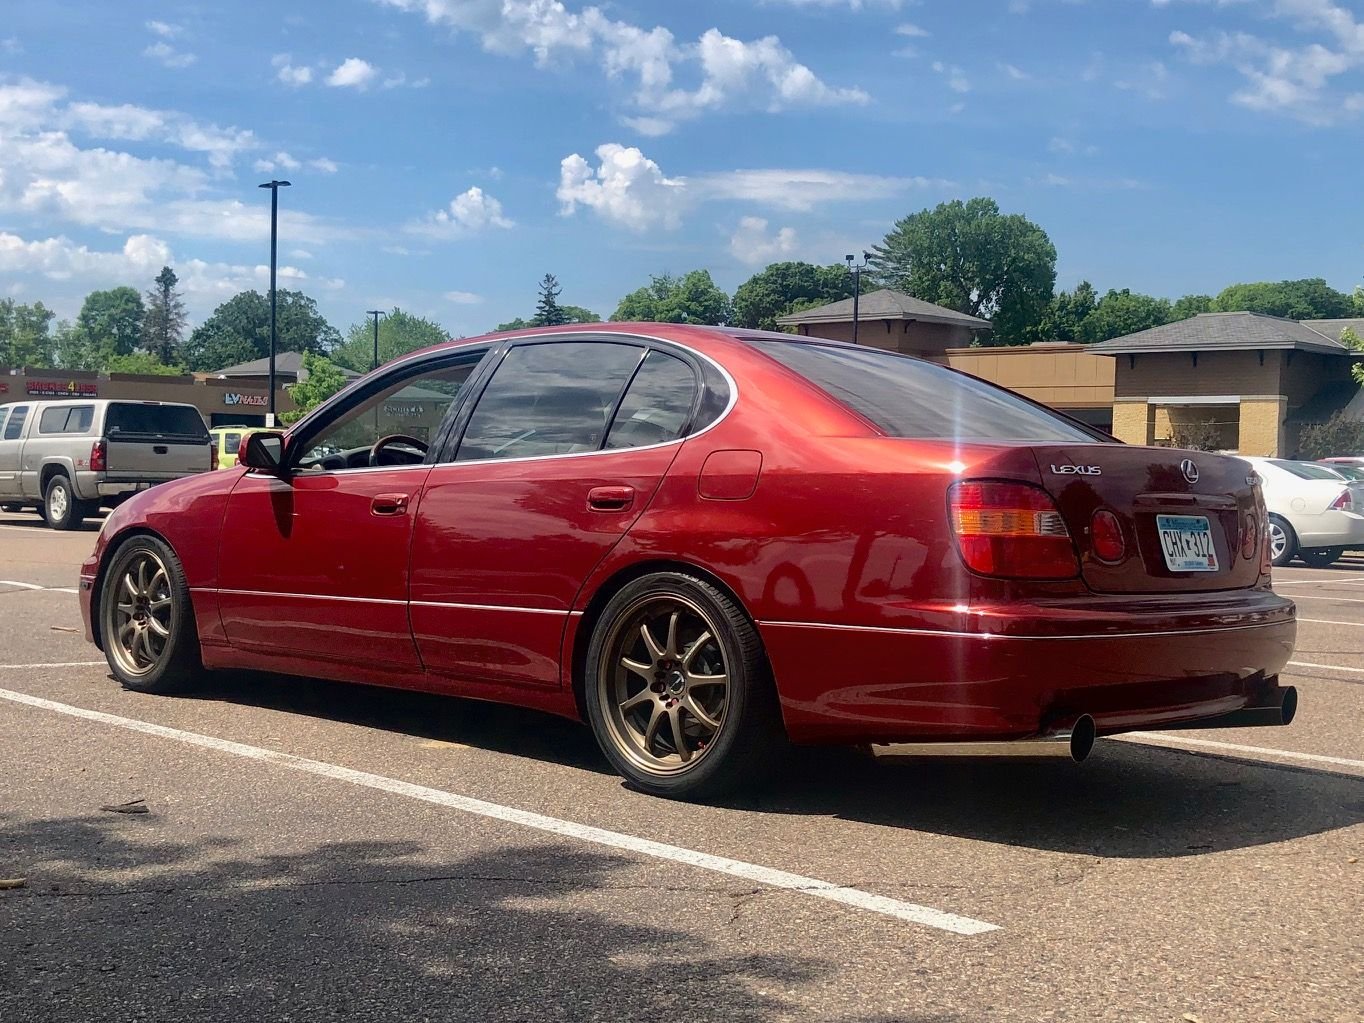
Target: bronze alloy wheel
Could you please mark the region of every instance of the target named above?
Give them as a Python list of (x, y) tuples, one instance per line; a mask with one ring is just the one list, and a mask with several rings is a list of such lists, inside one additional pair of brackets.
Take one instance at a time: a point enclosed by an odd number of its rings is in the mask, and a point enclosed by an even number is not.
[(177, 620), (171, 577), (161, 557), (149, 547), (142, 547), (118, 567), (117, 577), (109, 579), (105, 586), (112, 587), (105, 602), (105, 636), (108, 652), (122, 672), (131, 677), (145, 676), (155, 670), (165, 657)]
[(607, 639), (597, 682), (606, 725), (616, 749), (639, 771), (656, 776), (674, 776), (692, 770), (707, 756), (725, 726), (731, 686), (719, 626), (699, 604), (678, 594), (649, 594), (623, 609)]

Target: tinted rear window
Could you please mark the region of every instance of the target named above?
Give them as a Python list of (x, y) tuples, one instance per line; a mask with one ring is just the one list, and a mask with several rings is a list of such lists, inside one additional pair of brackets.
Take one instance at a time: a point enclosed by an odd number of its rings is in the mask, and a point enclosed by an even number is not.
[(1301, 479), (1330, 480), (1341, 480), (1341, 475), (1334, 469), (1305, 462), (1276, 459), (1269, 463)]
[(1090, 443), (1107, 439), (1005, 390), (938, 365), (874, 349), (780, 341), (758, 341), (758, 348), (864, 416), (890, 437), (967, 440), (1012, 440)]
[(111, 404), (108, 409), (105, 427), (105, 434), (111, 438), (122, 437), (190, 438), (205, 441), (209, 440), (207, 428), (196, 408), (185, 406), (127, 404)]

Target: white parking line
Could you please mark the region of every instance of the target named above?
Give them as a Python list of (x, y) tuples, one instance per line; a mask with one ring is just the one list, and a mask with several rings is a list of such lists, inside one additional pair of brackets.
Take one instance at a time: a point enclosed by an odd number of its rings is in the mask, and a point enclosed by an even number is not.
[(1307, 662), (1288, 661), (1288, 666), (1293, 667), (1330, 670), (1359, 674), (1364, 674), (1364, 668), (1360, 668), (1330, 665)]
[(1347, 579), (1310, 579), (1277, 581), (1273, 584), (1276, 589), (1282, 587), (1321, 586), (1357, 586), (1364, 585), (1364, 579), (1356, 578)]
[(1152, 744), (1197, 750), (1205, 748), (1251, 755), (1302, 761), (1364, 770), (1364, 761), (1328, 756), (1214, 741), (1181, 736), (1177, 737), (1157, 732), (1133, 732), (1111, 737), (1139, 744)]
[(1000, 929), (997, 925), (804, 876), (517, 809), (403, 781), (213, 737), (55, 702), (31, 695), (0, 689), (1, 699), (154, 736), (455, 809), (459, 811), (591, 843), (692, 866), (958, 934), (974, 935)]
[(28, 670), (46, 668), (79, 667), (92, 666), (103, 666), (108, 662), (101, 660), (97, 661), (71, 662), (53, 662), (18, 664), (0, 664), (0, 670)]
[(28, 591), (57, 592), (74, 594), (80, 592), (75, 587), (50, 587), (26, 582), (11, 580), (0, 580), (0, 586), (13, 586)]
[(1364, 627), (1364, 622), (1354, 622), (1335, 620), (1325, 620), (1297, 617), (1296, 621), (1303, 623), (1322, 624)]
[(1342, 603), (1364, 603), (1364, 599), (1358, 598), (1341, 597), (1333, 595), (1309, 594), (1291, 594), (1292, 600), (1296, 602), (1309, 600), (1328, 601), (1334, 601)]

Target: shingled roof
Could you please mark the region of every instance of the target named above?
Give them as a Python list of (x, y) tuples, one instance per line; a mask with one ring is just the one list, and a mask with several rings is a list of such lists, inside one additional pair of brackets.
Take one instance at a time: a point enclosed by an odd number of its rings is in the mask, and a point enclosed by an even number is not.
[[(924, 301), (891, 289), (883, 289), (860, 296), (858, 312), (859, 320), (903, 320), (964, 326), (973, 330), (984, 331), (992, 328), (991, 322)], [(788, 326), (842, 322), (850, 322), (853, 318), (853, 299), (849, 298), (822, 306), (779, 317), (777, 323)]]
[(1194, 352), (1250, 350), (1301, 350), (1327, 354), (1352, 355), (1351, 350), (1326, 333), (1302, 322), (1251, 312), (1205, 313), (1180, 321), (1156, 327), (1089, 346), (1089, 352), (1104, 355), (1134, 354), (1156, 352)]

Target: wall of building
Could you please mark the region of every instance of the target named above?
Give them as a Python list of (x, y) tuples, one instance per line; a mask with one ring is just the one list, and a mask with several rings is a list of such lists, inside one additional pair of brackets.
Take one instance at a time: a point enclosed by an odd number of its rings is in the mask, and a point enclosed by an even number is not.
[(949, 350), (933, 360), (1024, 394), (1033, 399), (1060, 409), (1111, 407), (1115, 393), (1115, 367), (1113, 358), (1091, 354), (1083, 345), (1035, 345), (1033, 346), (958, 348)]
[[(941, 353), (944, 349), (969, 346), (975, 336), (968, 327), (915, 321), (865, 320), (859, 321), (857, 343), (871, 347), (908, 354)], [(853, 340), (852, 321), (803, 325), (799, 331), (806, 335), (848, 342)]]
[(1162, 396), (1265, 395), (1281, 393), (1280, 368), (1284, 353), (1280, 351), (1199, 352), (1196, 359), (1188, 352), (1156, 353), (1110, 356), (1116, 364), (1115, 397), (1143, 398)]
[[(268, 408), (268, 391), (264, 384), (246, 380), (196, 379), (190, 375), (176, 377), (128, 374), (99, 374), (87, 372), (45, 370), (29, 368), (0, 373), (0, 403), (39, 402), (76, 397), (90, 397), (187, 403), (196, 406), (209, 425), (260, 424)], [(295, 408), (286, 390), (280, 385), (276, 390), (277, 412), (283, 413)]]

